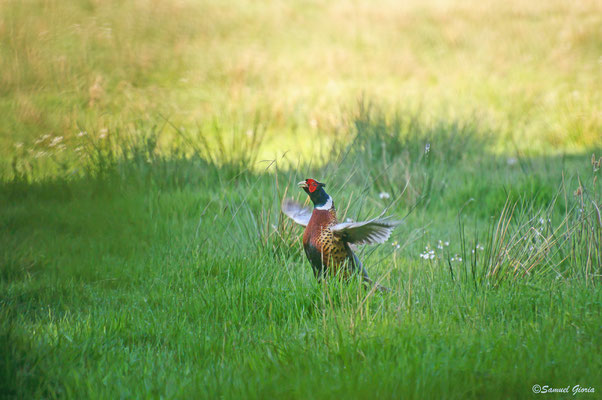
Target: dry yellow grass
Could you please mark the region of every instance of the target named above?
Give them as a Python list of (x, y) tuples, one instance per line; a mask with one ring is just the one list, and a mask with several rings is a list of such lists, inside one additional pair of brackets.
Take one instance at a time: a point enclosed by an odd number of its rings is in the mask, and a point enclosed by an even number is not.
[(595, 1), (570, 2), (490, 1), (337, 1), (326, 3), (312, 1), (221, 2), (217, 1), (116, 1), (4, 0), (0, 2), (0, 113), (0, 142), (3, 158), (11, 153), (15, 142), (29, 142), (43, 134), (71, 136), (83, 127), (92, 130), (130, 127), (137, 122), (150, 125), (160, 122), (163, 114), (177, 125), (194, 126), (216, 120), (224, 127), (240, 127), (243, 133), (258, 113), (268, 126), (272, 144), (267, 144), (269, 151), (306, 150), (318, 131), (333, 131), (343, 122), (341, 110), (352, 107), (362, 95), (391, 109), (402, 108), (423, 109), (423, 118), (464, 118), (475, 115), (500, 136), (500, 149), (512, 147), (511, 140), (528, 149), (578, 149), (602, 144), (602, 3)]

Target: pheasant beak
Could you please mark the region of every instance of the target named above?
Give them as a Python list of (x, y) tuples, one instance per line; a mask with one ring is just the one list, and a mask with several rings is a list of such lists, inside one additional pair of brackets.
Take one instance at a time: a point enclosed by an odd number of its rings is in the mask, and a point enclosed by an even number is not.
[(308, 186), (306, 182), (307, 181), (302, 181), (297, 184), (299, 188), (308, 188)]

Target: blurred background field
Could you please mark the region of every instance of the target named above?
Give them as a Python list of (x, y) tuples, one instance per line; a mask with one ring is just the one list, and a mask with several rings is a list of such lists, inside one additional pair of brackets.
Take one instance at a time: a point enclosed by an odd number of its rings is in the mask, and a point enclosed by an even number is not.
[(165, 117), (178, 127), (219, 126), (243, 135), (259, 115), (267, 132), (261, 149), (262, 157), (270, 158), (287, 151), (309, 155), (316, 142), (345, 127), (344, 111), (354, 106), (360, 97), (375, 101), (389, 111), (420, 109), (422, 119), (475, 117), (497, 135), (496, 149), (510, 151), (516, 146), (529, 152), (576, 150), (600, 144), (602, 133), (602, 4), (598, 1), (435, 1), (275, 1), (253, 2), (189, 1), (3, 0), (0, 6), (0, 153), (6, 164), (20, 142), (27, 147), (42, 135), (72, 137), (82, 130), (98, 133), (103, 130), (128, 131), (163, 123)]

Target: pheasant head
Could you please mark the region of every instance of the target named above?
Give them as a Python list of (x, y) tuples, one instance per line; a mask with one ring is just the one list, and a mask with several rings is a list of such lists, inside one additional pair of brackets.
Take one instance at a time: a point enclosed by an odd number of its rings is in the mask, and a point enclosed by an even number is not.
[(310, 178), (305, 180), (298, 183), (298, 186), (304, 190), (309, 196), (313, 204), (315, 209), (324, 210), (329, 210), (333, 207), (333, 203), (332, 198), (328, 195), (324, 189), (326, 185), (315, 180)]

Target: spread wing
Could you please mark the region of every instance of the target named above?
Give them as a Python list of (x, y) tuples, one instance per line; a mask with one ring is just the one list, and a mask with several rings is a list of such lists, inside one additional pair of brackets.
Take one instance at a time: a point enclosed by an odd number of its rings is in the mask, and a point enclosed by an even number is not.
[(282, 207), (282, 212), (297, 223), (303, 226), (307, 226), (312, 214), (312, 210), (304, 207), (298, 203), (292, 200), (288, 199), (283, 202)]
[(373, 244), (385, 242), (390, 236), (394, 228), (402, 222), (383, 218), (376, 218), (371, 220), (362, 222), (348, 222), (336, 224), (331, 228), (334, 234), (340, 237), (347, 242), (359, 245), (364, 244)]

